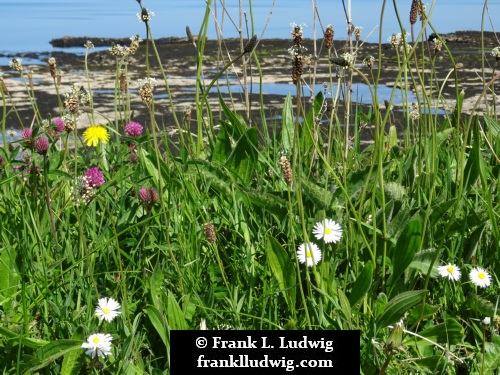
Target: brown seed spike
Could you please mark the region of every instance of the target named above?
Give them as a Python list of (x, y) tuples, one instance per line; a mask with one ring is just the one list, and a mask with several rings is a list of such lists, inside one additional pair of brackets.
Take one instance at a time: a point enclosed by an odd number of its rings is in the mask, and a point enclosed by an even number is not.
[(213, 224), (209, 223), (205, 223), (204, 226), (204, 235), (208, 242), (213, 243), (217, 242), (216, 241), (216, 233)]
[(244, 53), (251, 53), (255, 47), (257, 43), (257, 35), (254, 35), (246, 44), (244, 47)]
[(186, 33), (188, 41), (194, 45), (196, 45), (194, 38), (189, 27), (190, 26), (186, 26)]
[(421, 0), (412, 0), (412, 3), (410, 11), (410, 24), (413, 25), (416, 23), (419, 12)]

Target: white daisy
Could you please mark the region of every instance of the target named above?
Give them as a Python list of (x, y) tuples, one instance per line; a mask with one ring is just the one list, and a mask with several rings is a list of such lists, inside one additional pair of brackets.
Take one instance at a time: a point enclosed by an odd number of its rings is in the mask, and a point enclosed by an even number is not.
[(441, 276), (444, 277), (448, 277), (448, 279), (456, 281), (460, 279), (461, 274), (460, 270), (456, 265), (452, 264), (448, 264), (443, 266), (438, 267), (438, 271)]
[(490, 285), (491, 283), (491, 276), (487, 271), (482, 268), (478, 267), (476, 267), (470, 272), (469, 276), (473, 284), (480, 287), (486, 287)]
[(117, 316), (122, 312), (116, 310), (120, 310), (120, 305), (117, 301), (112, 298), (102, 298), (98, 300), (98, 306), (96, 309), (95, 313), (99, 318), (101, 320), (105, 319), (106, 321), (110, 322)]
[(322, 255), (321, 251), (317, 245), (313, 243), (302, 243), (298, 248), (297, 254), (298, 258), (301, 263), (306, 263), (307, 266), (311, 267), (316, 264), (321, 260)]
[(326, 219), (322, 222), (317, 222), (313, 229), (314, 236), (319, 240), (322, 239), (327, 243), (335, 243), (341, 240), (342, 234), (342, 229), (339, 224), (334, 221), (330, 219)]
[(88, 350), (84, 353), (94, 358), (97, 356), (104, 357), (111, 353), (111, 346), (112, 336), (109, 334), (105, 334), (97, 333), (89, 336), (87, 342), (83, 343), (81, 347)]

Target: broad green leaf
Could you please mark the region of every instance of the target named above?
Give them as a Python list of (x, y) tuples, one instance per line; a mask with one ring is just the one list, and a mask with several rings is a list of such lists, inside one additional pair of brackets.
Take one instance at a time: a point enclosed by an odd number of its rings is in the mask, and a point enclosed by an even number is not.
[(157, 167), (152, 161), (149, 154), (148, 153), (144, 148), (140, 148), (138, 151), (139, 156), (141, 161), (146, 169), (149, 175), (152, 176), (155, 183), (158, 183), (160, 175), (158, 171)]
[(404, 343), (407, 345), (416, 345), (420, 346), (431, 345), (435, 343), (451, 345), (456, 345), (462, 341), (464, 334), (464, 330), (458, 321), (452, 318), (448, 318), (445, 322), (425, 329), (417, 334), (431, 341), (430, 342), (413, 335), (408, 336)]
[(484, 366), (485, 364), (484, 373), (487, 374), (492, 374), (500, 368), (500, 336), (496, 335), (493, 335), (492, 342), (485, 342), (485, 347)]
[(57, 359), (66, 354), (72, 351), (85, 351), (81, 347), (83, 340), (75, 340), (61, 339), (49, 343), (38, 349), (37, 349), (35, 358), (34, 358), (28, 363), (26, 368), (24, 369), (24, 373), (29, 373), (43, 368), (47, 366)]
[(365, 265), (363, 269), (359, 274), (352, 288), (351, 293), (349, 297), (350, 306), (353, 307), (363, 298), (370, 288), (372, 284), (373, 280), (373, 265), (371, 261), (368, 261)]
[(446, 374), (446, 368), (449, 361), (446, 355), (437, 355), (433, 356), (430, 356), (414, 360), (415, 364), (419, 366), (429, 370), (429, 373), (434, 374)]
[[(436, 254), (439, 250), (433, 248), (429, 249), (425, 249), (418, 252), (415, 256), (413, 260), (408, 267), (408, 269), (414, 269), (420, 272), (425, 275), (429, 274), (433, 278), (438, 277), (439, 273), (437, 269), (437, 262), (433, 261), (436, 259)], [(431, 264), (433, 265), (430, 270)]]
[(351, 324), (351, 314), (352, 316), (351, 310), (351, 306), (348, 299), (340, 287), (337, 290), (337, 294), (338, 298), (341, 308), (342, 313), (344, 316), (346, 320), (349, 325)]
[(465, 252), (464, 257), (465, 262), (471, 262), (471, 259), (476, 256), (476, 251), (478, 250), (481, 240), (483, 234), (488, 226), (488, 222), (484, 222), (484, 223), (478, 226), (472, 233), (469, 237), (467, 243), (467, 248)]
[(391, 258), (393, 266), (393, 273), (391, 277), (392, 283), (393, 285), (404, 272), (413, 260), (416, 252), (419, 250), (422, 232), (420, 217), (417, 217), (409, 222), (407, 226), (398, 239)]
[(177, 302), (174, 295), (168, 290), (167, 297), (167, 320), (168, 326), (170, 330), (184, 330), (188, 328), (188, 324), (187, 324), (183, 314), (182, 310)]
[(406, 319), (406, 326), (413, 326), (423, 319), (430, 317), (437, 313), (442, 307), (440, 306), (435, 306), (425, 303), (425, 305), (420, 304), (412, 308)]
[(409, 309), (418, 303), (424, 298), (427, 293), (427, 290), (417, 290), (415, 291), (410, 291), (404, 292), (396, 296), (387, 303), (385, 307), (384, 311), (381, 315), (376, 318), (376, 323), (377, 329), (384, 328), (395, 323), (399, 321)]
[(485, 114), (484, 115), (483, 117), (486, 125), (486, 131), (489, 131), (493, 137), (493, 138), (497, 138), (500, 134), (500, 122), (495, 121), (494, 119)]
[[(25, 346), (36, 349), (44, 346), (49, 344), (51, 342), (41, 339), (32, 338), (26, 337), (22, 337), (22, 344)], [(2, 336), (6, 339), (17, 345), (21, 340), (20, 335), (0, 326), (0, 336)]]
[(162, 292), (161, 288), (163, 277), (163, 272), (161, 267), (159, 263), (157, 263), (147, 280), (148, 280), (149, 291), (152, 305), (158, 310), (162, 310), (162, 305), (161, 298)]
[(219, 102), (223, 111), (225, 116), (226, 116), (227, 120), (232, 126), (227, 128), (226, 130), (231, 130), (229, 134), (231, 138), (236, 139), (240, 139), (245, 133), (248, 127), (241, 115), (234, 111), (231, 111), (225, 102), (224, 98), (219, 94)]
[(293, 118), (293, 107), (291, 94), (289, 93), (285, 99), (283, 106), (282, 116), (281, 137), (281, 141), (284, 151), (289, 152), (291, 151), (293, 147), (295, 126)]
[(165, 346), (168, 351), (169, 348), (169, 342), (167, 336), (167, 326), (164, 318), (160, 312), (157, 308), (151, 305), (147, 305), (144, 309), (144, 311), (148, 317), (151, 323), (160, 337)]
[(472, 310), (473, 310), (484, 316), (493, 317), (496, 313), (496, 309), (494, 304), (488, 300), (473, 293), (468, 294), (468, 304)]
[(485, 176), (486, 170), (482, 156), (481, 151), (481, 139), (482, 139), (479, 128), (480, 127), (478, 118), (476, 116), (473, 122), (473, 128), (471, 132), (472, 140), (472, 147), (468, 156), (468, 157), (464, 172), (464, 187), (465, 191), (469, 191), (476, 182), (479, 176)]
[(324, 210), (329, 209), (333, 201), (333, 193), (313, 183), (306, 179), (302, 179), (301, 182), (301, 186), (305, 196), (311, 200), (315, 206), (316, 209), (319, 210), (323, 209)]
[[(80, 374), (81, 369), (85, 360), (85, 350), (74, 350), (64, 355), (64, 357), (61, 368), (61, 375), (76, 375)], [(83, 344), (84, 340), (84, 334), (83, 327), (79, 326), (75, 332), (72, 336), (72, 340), (80, 340)]]
[(6, 247), (0, 250), (0, 306), (4, 306), (4, 311), (8, 310), (11, 306), (11, 302), (15, 295), (20, 291), (20, 287), (18, 281), (19, 276), (15, 261), (15, 251), (18, 246), (11, 246), (10, 244)]
[(266, 245), (267, 255), (267, 260), (272, 272), (278, 283), (280, 289), (290, 309), (293, 311), (295, 310), (295, 305), (296, 291), (295, 286), (296, 282), (295, 277), (295, 269), (293, 263), (286, 252), (278, 241), (273, 236), (268, 236)]
[(222, 121), (221, 122), (221, 127), (217, 135), (213, 152), (212, 153), (212, 162), (217, 163), (221, 165), (225, 164), (228, 158), (231, 153), (231, 141), (229, 137), (227, 129), (226, 129), (229, 125)]
[(250, 128), (239, 140), (228, 160), (226, 164), (227, 168), (234, 174), (234, 178), (244, 186), (248, 185), (254, 177), (258, 157), (257, 153), (258, 143), (258, 137), (257, 128)]
[(456, 203), (457, 199), (458, 198), (453, 198), (444, 202), (440, 202), (432, 207), (432, 211), (430, 215), (430, 224), (432, 225), (436, 225), (446, 212)]

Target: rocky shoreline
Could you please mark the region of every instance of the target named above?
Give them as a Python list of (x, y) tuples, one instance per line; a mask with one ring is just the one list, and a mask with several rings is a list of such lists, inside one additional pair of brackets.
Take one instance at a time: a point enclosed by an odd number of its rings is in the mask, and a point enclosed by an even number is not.
[[(482, 41), (480, 32), (461, 31), (442, 36), (455, 59), (454, 65), (446, 53), (440, 51), (435, 60), (435, 67), (438, 85), (442, 85), (443, 94), (449, 106), (453, 106), (457, 90), (453, 76), (454, 66), (460, 64), (457, 71), (459, 90), (465, 90), (464, 111), (471, 111), (484, 87), (481, 47), (484, 43), (485, 52), (500, 45), (494, 33), (484, 33)], [(161, 62), (166, 75), (176, 115), (180, 119), (188, 106), (194, 108), (197, 64), (197, 50), (186, 38), (163, 38), (155, 41)], [(90, 51), (88, 62), (90, 83), (94, 96), (97, 121), (106, 121), (115, 117), (114, 99), (116, 70), (116, 59), (108, 50)], [(296, 87), (291, 83), (291, 61), (288, 50), (292, 44), (291, 39), (262, 39), (255, 49), (262, 73), (262, 85), (280, 84), (293, 95)], [(50, 56), (56, 58), (57, 68), (64, 72), (58, 95), (68, 92), (73, 84), (87, 86), (83, 55), (74, 53), (68, 47), (68, 52), (37, 53), (3, 57), (22, 58), (29, 57), (46, 61)], [(32, 71), (34, 94), (42, 118), (59, 116), (57, 93), (47, 64), (37, 64), (24, 67)], [(12, 112), (7, 119), (7, 128), (18, 128), (30, 125), (33, 120), (33, 113), (24, 82), (19, 78), (19, 74), (7, 66), (2, 66), (3, 79), (23, 122), (22, 126)], [(142, 42), (137, 52), (129, 58), (128, 66), (131, 94), (131, 107), (135, 120), (149, 123), (149, 116), (137, 93), (136, 81), (146, 77), (146, 44)], [(216, 40), (207, 40), (203, 59), (205, 79), (207, 83), (221, 64), (219, 51), (223, 51), (224, 61), (237, 55), (241, 47), (240, 40), (230, 39), (221, 44)], [(396, 53), (387, 42), (381, 46), (382, 60), (374, 64), (382, 64), (380, 84), (390, 89), (394, 86), (397, 72)], [(170, 97), (164, 85), (159, 85), (155, 91), (156, 121), (169, 129), (176, 129), (173, 119)], [(267, 118), (274, 119), (281, 115), (285, 93), (271, 93), (263, 95)], [(330, 82), (327, 51), (323, 48), (318, 56), (318, 64), (314, 74), (316, 83)], [(357, 62), (370, 55), (378, 57), (379, 44), (364, 43), (357, 47)], [(487, 52), (484, 58), (484, 78), (488, 83), (497, 68), (495, 59)], [(129, 45), (130, 39), (90, 38), (95, 47), (115, 44)], [(155, 56), (149, 46), (149, 62), (152, 77), (162, 82), (161, 72)], [(231, 107), (238, 111), (244, 110), (241, 94), (223, 94)], [(52, 41), (53, 45), (80, 46), (88, 39), (66, 37)], [(260, 98), (258, 92), (252, 92), (252, 123), (259, 123), (260, 115), (258, 109)], [(241, 75), (241, 64), (237, 64), (230, 71), (233, 84)], [(259, 75), (253, 63), (248, 72), (254, 83), (259, 83)], [(314, 41), (305, 39), (303, 44), (310, 53), (315, 50)], [(335, 41), (335, 49), (341, 54), (345, 45), (345, 41)], [(303, 77), (308, 80), (314, 72), (305, 68)], [(211, 103), (217, 104), (217, 92), (209, 96)], [(482, 102), (476, 110), (483, 111), (486, 105)], [(361, 71), (368, 75), (368, 68), (360, 66)], [(402, 112), (402, 106), (398, 104), (394, 108)], [(354, 81), (362, 83), (361, 79), (355, 75)], [(317, 52), (321, 44), (320, 39), (316, 44)], [(82, 121), (81, 127), (88, 125), (88, 121)], [(430, 73), (426, 66), (424, 74)], [(422, 52), (417, 55), (422, 59)]]

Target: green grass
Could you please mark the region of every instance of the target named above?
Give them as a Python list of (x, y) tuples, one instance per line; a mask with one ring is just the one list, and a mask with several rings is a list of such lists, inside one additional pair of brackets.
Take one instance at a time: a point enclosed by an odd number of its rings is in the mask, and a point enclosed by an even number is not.
[[(252, 329), (360, 330), (361, 334), (361, 371), (366, 374), (387, 373), (492, 373), (498, 370), (500, 351), (498, 300), (499, 245), (500, 129), (495, 102), (491, 100), (498, 75), (484, 69), (484, 92), (478, 102), (490, 101), (487, 111), (464, 113), (457, 70), (451, 69), (445, 81), (436, 79), (435, 53), (421, 32), (409, 49), (397, 49), (396, 82), (402, 87), (426, 86), (431, 88), (419, 97), (412, 115), (412, 102), (397, 121), (404, 134), (398, 134), (389, 104), (379, 103), (376, 90), (383, 66), (381, 46), (373, 68), (338, 67), (325, 57), (352, 53), (359, 64), (367, 56), (351, 34), (344, 50), (328, 50), (321, 39), (315, 40), (321, 58), (312, 62), (341, 73), (333, 77), (329, 95), (315, 92), (312, 100), (300, 89), (313, 84), (314, 75), (303, 74), (297, 85), (297, 95), (284, 98), (281, 121), (270, 121), (260, 128), (248, 125), (247, 114), (221, 99), (218, 108), (212, 108), (204, 98), (211, 76), (204, 77), (204, 63), (213, 58), (229, 63), (222, 49), (217, 56), (205, 56), (203, 39), (211, 17), (208, 8), (197, 42), (198, 85), (190, 122), (182, 111), (174, 112), (179, 139), (173, 144), (155, 118), (155, 111), (175, 108), (159, 108), (153, 99), (142, 103), (142, 110), (151, 115), (144, 134), (138, 137), (125, 136), (125, 126), (131, 119), (131, 98), (139, 93), (120, 89), (119, 70), (136, 71), (126, 57), (116, 56), (115, 117), (105, 124), (112, 140), (89, 148), (75, 131), (54, 132), (53, 119), (41, 119), (33, 100), (33, 138), (46, 137), (51, 144), (45, 156), (38, 153), (30, 138), (7, 143), (8, 115), (16, 111), (7, 92), (2, 91), (3, 109), (1, 124), (4, 144), (0, 151), (0, 369), (3, 374), (41, 373), (169, 374), (170, 330), (199, 328), (203, 319), (209, 329)], [(111, 354), (97, 362), (86, 356), (80, 345), (95, 331), (113, 335)], [(93, 196), (76, 205), (78, 180), (90, 167), (100, 167), (106, 183), (91, 190)], [(147, 29), (145, 77), (154, 77), (169, 90), (167, 74), (149, 69), (158, 56), (150, 28), (155, 18), (145, 23)], [(342, 239), (336, 244), (314, 238), (313, 226), (328, 217), (342, 226)], [(112, 297), (121, 303), (121, 314), (111, 322), (101, 323), (94, 314), (98, 298)], [(373, 86), (371, 109), (362, 111), (350, 97), (350, 85), (360, 82)], [(298, 262), (297, 248), (308, 241), (318, 244), (323, 258), (312, 268)], [(473, 267), (483, 267), (493, 278), (487, 288), (476, 287), (468, 277)], [(262, 72), (258, 57), (267, 51), (246, 53), (236, 63), (246, 76), (249, 58), (260, 79)], [(463, 271), (458, 282), (440, 276), (437, 267), (451, 262)], [(74, 116), (64, 104), (66, 87), (59, 87), (61, 111), (52, 117)], [(155, 188), (159, 199), (145, 203), (141, 198), (140, 188)], [(371, 127), (373, 143), (361, 147), (361, 127)], [(457, 88), (453, 100), (443, 98), (442, 89), (451, 81)], [(446, 115), (434, 115), (438, 101), (452, 106), (454, 111)], [(91, 100), (84, 115), (92, 119), (94, 106), (99, 106)], [(444, 43), (441, 53), (454, 64), (453, 56)], [(381, 15), (396, 6), (382, 2)], [(290, 162), (291, 182), (282, 170)], [(496, 60), (486, 53), (482, 57), (496, 67)], [(213, 225), (216, 240), (206, 234)], [(492, 318), (489, 325), (481, 323), (486, 316)], [(92, 92), (90, 78), (85, 87)]]

